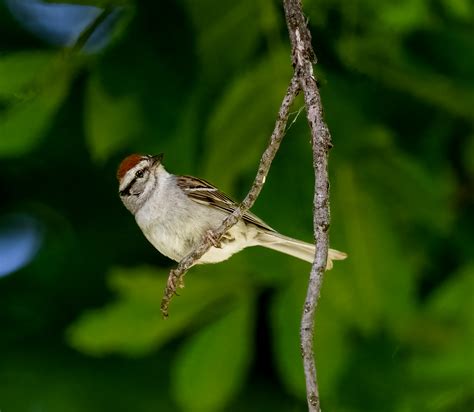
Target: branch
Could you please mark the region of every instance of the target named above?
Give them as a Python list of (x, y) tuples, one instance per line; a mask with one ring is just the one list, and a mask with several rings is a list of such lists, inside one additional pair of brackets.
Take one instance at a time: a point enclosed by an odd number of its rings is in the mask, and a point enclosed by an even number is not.
[(218, 241), (227, 231), (241, 219), (245, 212), (249, 210), (254, 204), (262, 189), (269, 171), (272, 162), (279, 148), (281, 142), (285, 134), (285, 129), (288, 119), (290, 108), (299, 91), (300, 87), (296, 77), (293, 77), (288, 88), (280, 107), (275, 125), (268, 146), (262, 155), (256, 177), (248, 194), (238, 208), (224, 220), (220, 227), (216, 229), (212, 232), (212, 236), (205, 237), (201, 243), (195, 250), (180, 261), (176, 269), (171, 270), (168, 279), (161, 305), (161, 310), (164, 317), (168, 317), (168, 308), (171, 300), (176, 293), (177, 288), (184, 288), (184, 277), (188, 269), (212, 247), (211, 237)]
[[(313, 202), (313, 220), (316, 251), (311, 271), (301, 323), (300, 335), (301, 339), (301, 348), (305, 372), (308, 408), (310, 412), (321, 412), (313, 348), (314, 332), (314, 319), (321, 288), (323, 275), (326, 268), (329, 244), (328, 232), (330, 220), (329, 207), (329, 183), (327, 167), (328, 152), (331, 147), (331, 136), (323, 118), (323, 111), (318, 88), (313, 69), (316, 59), (311, 43), (311, 36), (302, 11), (301, 0), (283, 0), (287, 25), (291, 43), (294, 74), (280, 108), (277, 120), (268, 146), (262, 156), (257, 174), (251, 189), (242, 203), (232, 214), (227, 217), (219, 228), (213, 231), (213, 238), (218, 241), (253, 205), (262, 188), (274, 157), (284, 136), (290, 107), (299, 90), (303, 90), (308, 122), (311, 130), (315, 179), (315, 190)], [(212, 247), (211, 237), (206, 237), (198, 247), (181, 261), (176, 269), (171, 270), (161, 305), (163, 316), (167, 318), (169, 304), (178, 287), (184, 287), (184, 274), (202, 256)]]
[(291, 42), (293, 66), (301, 88), (303, 92), (309, 126), (311, 131), (313, 155), (313, 164), (315, 176), (315, 189), (313, 203), (313, 220), (316, 251), (315, 259), (312, 265), (301, 323), (300, 336), (305, 375), (308, 407), (310, 412), (321, 412), (313, 347), (314, 335), (314, 319), (321, 288), (328, 255), (329, 241), (328, 232), (330, 220), (329, 201), (328, 152), (332, 145), (329, 130), (323, 119), (323, 111), (319, 91), (313, 71), (313, 63), (317, 62), (311, 43), (311, 36), (302, 11), (301, 0), (284, 0), (284, 6), (287, 25)]
[(110, 16), (113, 11), (113, 8), (107, 5), (98, 15), (81, 33), (71, 48), (71, 52), (75, 53), (80, 51), (85, 45), (92, 35), (101, 24)]

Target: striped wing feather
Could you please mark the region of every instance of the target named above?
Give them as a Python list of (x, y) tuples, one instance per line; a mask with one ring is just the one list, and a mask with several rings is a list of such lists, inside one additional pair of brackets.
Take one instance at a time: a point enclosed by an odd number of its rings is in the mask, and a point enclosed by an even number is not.
[[(177, 184), (189, 198), (198, 203), (214, 207), (219, 209), (229, 214), (233, 213), (238, 206), (232, 199), (208, 182), (202, 179), (190, 176), (182, 175), (184, 176), (177, 176)], [(244, 214), (242, 219), (246, 222), (254, 225), (264, 230), (271, 232), (275, 232), (276, 231), (259, 218), (250, 212), (246, 211)]]

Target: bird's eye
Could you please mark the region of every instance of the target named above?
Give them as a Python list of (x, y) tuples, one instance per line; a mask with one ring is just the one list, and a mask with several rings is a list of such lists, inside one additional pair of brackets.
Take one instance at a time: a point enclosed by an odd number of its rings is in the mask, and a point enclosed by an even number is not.
[(145, 175), (144, 174), (143, 170), (138, 170), (135, 174), (135, 175), (137, 178), (141, 178)]

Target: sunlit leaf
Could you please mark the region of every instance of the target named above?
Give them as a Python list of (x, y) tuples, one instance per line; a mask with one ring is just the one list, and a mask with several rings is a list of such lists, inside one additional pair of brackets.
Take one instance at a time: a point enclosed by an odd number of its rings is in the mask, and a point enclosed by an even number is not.
[(175, 335), (177, 330), (181, 329), (186, 317), (176, 316), (170, 323), (164, 324), (158, 305), (153, 306), (140, 304), (133, 301), (122, 301), (111, 305), (103, 309), (87, 312), (70, 328), (69, 339), (72, 346), (85, 353), (92, 355), (101, 355), (111, 352), (116, 352), (131, 355), (139, 355), (150, 351), (154, 345), (159, 346), (161, 340), (165, 341)]
[(303, 365), (301, 355), (299, 335), (299, 328), (305, 296), (305, 279), (301, 273), (301, 277), (296, 277), (289, 279), (287, 284), (278, 291), (272, 304), (271, 320), (272, 328), (272, 336), (274, 344), (275, 361), (282, 381), (290, 392), (301, 399), (305, 399), (305, 385)]
[(407, 51), (401, 51), (396, 61), (392, 58), (388, 59), (379, 52), (381, 38), (371, 41), (364, 38), (355, 39), (351, 37), (341, 39), (338, 50), (342, 60), (354, 69), (372, 77), (389, 86), (403, 91), (408, 94), (429, 104), (453, 114), (471, 120), (474, 116), (474, 99), (473, 86), (457, 83), (455, 79), (435, 71), (430, 66), (424, 67), (412, 64), (409, 56), (403, 56)]
[[(317, 314), (315, 319), (314, 348), (318, 374), (318, 380), (322, 399), (332, 396), (336, 399), (339, 397), (339, 381), (342, 375), (346, 370), (349, 359), (353, 351), (353, 346), (349, 343), (348, 328), (344, 321), (338, 316), (336, 311), (331, 303), (333, 297), (323, 283), (321, 295), (318, 304)], [(327, 272), (324, 277), (324, 282), (329, 282), (332, 276), (344, 276), (342, 269), (339, 273)], [(342, 266), (343, 262), (338, 264)]]
[(467, 138), (467, 143), (463, 152), (463, 155), (464, 165), (468, 171), (471, 175), (471, 176), (474, 175), (474, 133)]
[[(8, 106), (0, 115), (0, 156), (17, 156), (25, 153), (33, 149), (47, 131), (56, 112), (66, 95), (71, 77), (71, 70), (66, 61), (57, 60), (51, 68), (50, 73), (40, 82), (36, 84), (37, 90), (29, 96)], [(27, 80), (25, 75), (22, 80)], [(22, 82), (18, 81), (17, 85)]]
[(474, 10), (472, 2), (469, 0), (442, 0), (442, 4), (451, 15), (455, 16), (461, 20), (468, 21), (473, 18)]
[(73, 324), (68, 333), (69, 340), (72, 346), (88, 354), (99, 355), (112, 352), (116, 352), (134, 356), (143, 354), (159, 347), (180, 333), (194, 321), (201, 311), (211, 304), (234, 294), (234, 287), (223, 279), (204, 275), (193, 277), (182, 292), (183, 298), (176, 297), (172, 303), (169, 319), (163, 320), (160, 310), (160, 304), (167, 278), (167, 272), (163, 270), (157, 270), (149, 268), (139, 268), (130, 270), (118, 269), (112, 272), (110, 279), (111, 286), (119, 292), (121, 296), (119, 300), (100, 309), (96, 309), (85, 313)]
[(143, 121), (141, 110), (137, 96), (132, 94), (116, 96), (109, 95), (103, 86), (100, 80), (97, 76), (92, 76), (89, 80), (87, 91), (86, 103), (85, 120), (86, 135), (88, 144), (93, 156), (99, 160), (103, 160), (117, 151), (125, 147), (129, 140), (140, 135), (143, 129)]
[(463, 399), (469, 400), (474, 390), (474, 361), (472, 349), (472, 343), (474, 339), (474, 317), (472, 316), (474, 309), (472, 294), (474, 290), (474, 265), (470, 264), (461, 269), (454, 277), (438, 288), (427, 304), (425, 314), (431, 323), (437, 322), (437, 331), (432, 327), (428, 327), (423, 335), (423, 348), (414, 349), (415, 353), (410, 362), (411, 374), (417, 383), (440, 388), (434, 393), (425, 395), (425, 403), (430, 404), (434, 410), (447, 410), (439, 406), (449, 407), (458, 403)]
[[(333, 229), (339, 240), (344, 239), (345, 249), (350, 258), (342, 265), (337, 265), (331, 275), (331, 281), (327, 286), (327, 291), (333, 298), (333, 304), (343, 313), (347, 322), (355, 324), (367, 333), (372, 332), (384, 322), (388, 322), (396, 330), (401, 327), (413, 309), (413, 296), (414, 274), (402, 250), (397, 237), (393, 235), (392, 223), (386, 213), (385, 208), (370, 195), (368, 191), (358, 180), (354, 171), (339, 163), (332, 188), (333, 207), (338, 223)], [(341, 269), (346, 276), (338, 276)], [(357, 316), (353, 315), (357, 307)]]
[(225, 405), (232, 399), (243, 383), (252, 355), (252, 335), (254, 312), (253, 303), (250, 298), (246, 297), (240, 299), (234, 303), (232, 309), (217, 320), (202, 328), (184, 343), (177, 358), (172, 382), (175, 399), (184, 411), (204, 411), (209, 412), (222, 410)]
[[(343, 157), (355, 167), (363, 185), (372, 196), (385, 199), (384, 207), (389, 215), (399, 224), (408, 224), (415, 221), (429, 230), (438, 231), (446, 231), (453, 221), (452, 196), (452, 176), (447, 168), (437, 167), (435, 171), (429, 169), (416, 157), (397, 148), (397, 142), (403, 136), (397, 136), (394, 130), (387, 125), (379, 122), (374, 102), (370, 102), (367, 92), (358, 81), (348, 91), (349, 84), (337, 76), (329, 75), (328, 80), (330, 87), (323, 90), (324, 103), (328, 109), (327, 117), (329, 125), (333, 133), (334, 143), (338, 149), (330, 173), (337, 171), (339, 162)], [(344, 123), (338, 120), (344, 117)], [(351, 136), (350, 140), (345, 138)]]
[(403, 0), (404, 1), (392, 2), (388, 2), (378, 7), (380, 23), (391, 30), (398, 32), (407, 32), (427, 25), (430, 19), (429, 9), (427, 3), (423, 0)]
[[(205, 73), (209, 80), (215, 82), (223, 72), (238, 69), (238, 65), (245, 61), (256, 48), (261, 30), (257, 16), (261, 12), (257, 1), (251, 0), (243, 0), (229, 3), (225, 2), (221, 3), (210, 0), (196, 2), (192, 0), (183, 0), (196, 31), (197, 52), (202, 64), (206, 69)], [(226, 52), (231, 42), (238, 42), (239, 47), (233, 47), (233, 53)]]
[(464, 326), (469, 327), (474, 333), (474, 318), (472, 315), (474, 307), (474, 303), (471, 298), (474, 287), (474, 263), (470, 263), (460, 269), (451, 279), (447, 280), (445, 284), (440, 286), (435, 292), (428, 302), (426, 310), (432, 315), (439, 319), (451, 320), (455, 320), (460, 323), (464, 323)]
[(28, 97), (29, 94), (36, 93), (40, 87), (40, 83), (47, 74), (47, 70), (52, 68), (55, 55), (51, 52), (41, 51), (24, 51), (0, 56), (0, 97), (5, 98), (17, 98)]
[(228, 187), (233, 180), (241, 173), (257, 165), (262, 151), (271, 134), (275, 115), (289, 83), (291, 65), (287, 51), (280, 50), (261, 62), (252, 70), (241, 75), (228, 89), (217, 103), (206, 133), (209, 150), (206, 159), (204, 175), (215, 176), (214, 182), (221, 187)]
[[(304, 400), (306, 395), (303, 366), (301, 355), (300, 328), (301, 317), (308, 283), (309, 266), (306, 271), (292, 275), (278, 292), (272, 304), (272, 333), (274, 345), (275, 359), (281, 379), (290, 392)], [(349, 349), (344, 331), (346, 326), (331, 305), (332, 295), (323, 287), (315, 322), (315, 331), (314, 350), (318, 373), (318, 378), (321, 396), (325, 397), (335, 393), (337, 386), (338, 380), (343, 372)], [(334, 274), (328, 271), (325, 276), (325, 282)]]
[[(374, 156), (368, 155), (366, 161), (366, 167), (363, 172), (373, 183), (372, 189), (376, 193), (381, 195), (388, 201), (387, 205), (395, 219), (401, 222), (415, 221), (419, 224), (423, 224), (431, 230), (445, 231), (453, 221), (453, 211), (451, 206), (452, 192), (452, 184), (447, 172), (443, 175), (439, 172), (435, 173), (426, 171), (415, 159), (398, 152), (394, 148), (388, 151), (380, 151)], [(400, 185), (401, 180), (406, 184)]]

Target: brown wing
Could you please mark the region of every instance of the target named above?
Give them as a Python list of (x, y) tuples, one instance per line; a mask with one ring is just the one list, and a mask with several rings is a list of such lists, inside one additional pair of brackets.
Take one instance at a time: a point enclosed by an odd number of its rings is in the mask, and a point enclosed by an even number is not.
[[(177, 184), (188, 196), (188, 197), (196, 202), (217, 208), (227, 213), (231, 214), (238, 206), (232, 199), (208, 182), (202, 179), (190, 176), (177, 176)], [(274, 232), (276, 231), (259, 218), (250, 212), (246, 212), (243, 216), (243, 220), (267, 231)]]

